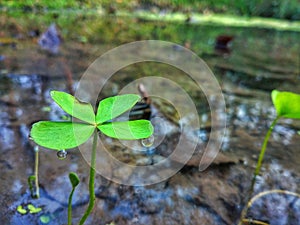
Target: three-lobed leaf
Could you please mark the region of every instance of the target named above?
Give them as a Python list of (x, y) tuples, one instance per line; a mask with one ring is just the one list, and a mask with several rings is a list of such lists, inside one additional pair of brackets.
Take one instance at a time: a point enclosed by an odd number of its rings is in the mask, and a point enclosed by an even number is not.
[(120, 115), (132, 108), (139, 100), (141, 96), (134, 94), (126, 94), (124, 95), (116, 96), (107, 98), (102, 100), (99, 104), (96, 116), (96, 123), (99, 124), (103, 123), (115, 118)]
[(87, 141), (92, 134), (95, 129), (96, 128), (92, 125), (80, 123), (64, 122), (43, 121), (35, 123), (32, 127), (30, 135), (35, 142), (40, 145), (48, 148), (58, 150), (74, 148)]
[(275, 90), (273, 90), (271, 95), (273, 103), (276, 109), (277, 115), (278, 117), (282, 117), (296, 119), (300, 119), (300, 95), (290, 92), (283, 92)]
[(91, 124), (95, 124), (95, 114), (92, 105), (89, 103), (82, 102), (73, 96), (67, 93), (58, 91), (51, 91), (50, 94), (53, 100), (66, 112), (74, 117)]

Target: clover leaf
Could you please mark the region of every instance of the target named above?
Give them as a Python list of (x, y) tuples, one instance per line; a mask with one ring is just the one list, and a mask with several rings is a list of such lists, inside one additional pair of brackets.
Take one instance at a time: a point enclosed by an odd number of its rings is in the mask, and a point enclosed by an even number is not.
[(62, 122), (48, 121), (41, 121), (33, 124), (30, 135), (35, 142), (40, 145), (51, 149), (58, 150), (74, 148), (86, 142), (91, 136), (95, 129), (98, 129), (106, 135), (113, 138), (132, 140), (138, 139), (147, 138), (153, 133), (153, 128), (149, 120), (144, 120), (124, 121), (112, 122), (110, 121), (130, 109), (139, 101), (140, 97), (134, 94), (128, 94), (110, 97), (100, 101), (96, 115), (91, 104), (83, 102), (71, 95), (64, 92), (56, 91), (51, 91), (50, 95), (55, 102), (67, 113), (83, 122), (78, 122), (66, 121)]
[(51, 91), (50, 94), (53, 100), (66, 112), (72, 116), (88, 123), (94, 124), (95, 120), (95, 116), (93, 108), (91, 104), (89, 103), (82, 102), (77, 99), (73, 96), (67, 93), (63, 92), (55, 91)]
[(277, 115), (278, 117), (282, 117), (294, 119), (300, 119), (300, 95), (290, 92), (282, 92), (275, 90), (273, 90), (271, 95), (273, 103), (276, 109)]
[(35, 142), (39, 145), (52, 149), (58, 150), (67, 149), (73, 148), (87, 141), (90, 137), (94, 131), (95, 127), (91, 125), (82, 123), (62, 122), (45, 121), (41, 121), (33, 124), (31, 131), (31, 136)]
[(108, 121), (122, 114), (130, 109), (138, 102), (140, 98), (138, 95), (132, 94), (128, 94), (124, 95), (116, 96), (104, 99), (100, 101), (97, 112), (96, 118), (96, 122), (100, 124), (104, 122)]

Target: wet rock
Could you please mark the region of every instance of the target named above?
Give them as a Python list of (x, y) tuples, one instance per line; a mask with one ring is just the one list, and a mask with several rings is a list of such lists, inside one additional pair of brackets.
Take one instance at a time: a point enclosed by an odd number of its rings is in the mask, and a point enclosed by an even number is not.
[(60, 42), (61, 44), (61, 39), (58, 32), (55, 24), (53, 22), (48, 28), (41, 36), (38, 41), (38, 43), (42, 49), (43, 49), (53, 54), (57, 54), (59, 50)]

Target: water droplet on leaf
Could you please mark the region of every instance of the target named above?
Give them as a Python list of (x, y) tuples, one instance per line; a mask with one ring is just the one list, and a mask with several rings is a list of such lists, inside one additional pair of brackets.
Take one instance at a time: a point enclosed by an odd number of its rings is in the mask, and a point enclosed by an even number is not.
[(149, 137), (141, 140), (141, 144), (145, 147), (151, 147), (153, 145), (154, 141), (154, 136), (152, 135)]
[(37, 152), (39, 151), (39, 146), (35, 145), (37, 146), (34, 146), (34, 151)]
[(61, 150), (57, 152), (57, 157), (62, 160), (66, 158), (67, 156), (67, 152), (65, 150)]

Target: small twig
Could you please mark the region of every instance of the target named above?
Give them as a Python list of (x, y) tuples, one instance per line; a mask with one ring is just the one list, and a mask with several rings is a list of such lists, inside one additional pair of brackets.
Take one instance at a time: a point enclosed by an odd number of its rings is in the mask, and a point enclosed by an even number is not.
[(266, 223), (258, 220), (248, 219), (243, 219), (242, 221), (244, 225), (250, 225), (254, 224), (261, 225), (269, 225), (269, 223)]
[(294, 196), (300, 199), (300, 194), (293, 192), (284, 190), (276, 189), (275, 190), (271, 190), (258, 193), (258, 194), (251, 198), (247, 205), (249, 209), (251, 207), (256, 200), (266, 195), (273, 194), (273, 193), (280, 194), (289, 195)]
[(35, 193), (34, 197), (37, 198), (39, 198), (39, 182), (38, 175), (39, 159), (39, 147), (37, 146), (34, 147), (35, 155), (35, 166), (34, 170), (35, 184)]
[(138, 84), (138, 90), (140, 93), (140, 94), (142, 97), (145, 103), (149, 105), (151, 104), (151, 98), (149, 96), (148, 92), (146, 90), (145, 86), (142, 84)]
[[(255, 201), (264, 196), (267, 195), (275, 193), (280, 194), (291, 195), (296, 197), (300, 199), (300, 194), (297, 193), (284, 190), (276, 189), (277, 190), (272, 190), (261, 192), (256, 195), (253, 197), (248, 201), (246, 209), (248, 210), (253, 205)], [(253, 224), (264, 225), (268, 225), (270, 224), (260, 221), (256, 220), (248, 219), (243, 218), (242, 220), (242, 224)]]

